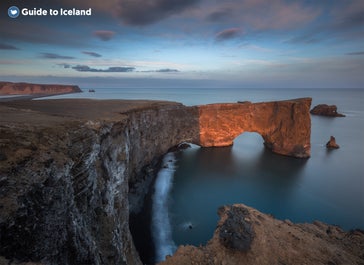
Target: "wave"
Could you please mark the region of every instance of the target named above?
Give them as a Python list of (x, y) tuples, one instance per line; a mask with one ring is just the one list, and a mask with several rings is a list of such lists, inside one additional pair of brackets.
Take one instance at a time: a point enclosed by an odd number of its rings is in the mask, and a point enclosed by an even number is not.
[(165, 260), (166, 255), (171, 255), (176, 251), (176, 246), (172, 238), (172, 232), (171, 225), (169, 217), (169, 212), (168, 205), (169, 197), (173, 182), (173, 178), (175, 170), (175, 157), (173, 153), (167, 153), (163, 159), (163, 164), (161, 169), (158, 173), (154, 187), (155, 189), (153, 196), (152, 213), (152, 234), (154, 242), (155, 248), (156, 253), (155, 262), (159, 262)]

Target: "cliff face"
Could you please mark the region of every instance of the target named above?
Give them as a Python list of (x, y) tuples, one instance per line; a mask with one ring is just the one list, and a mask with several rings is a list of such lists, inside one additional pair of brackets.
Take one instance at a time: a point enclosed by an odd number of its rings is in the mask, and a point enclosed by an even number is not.
[[(29, 102), (26, 110), (3, 108), (1, 120), (0, 133), (1, 137), (0, 188), (0, 254), (9, 259), (41, 261), (47, 264), (141, 264), (129, 230), (129, 210), (137, 211), (143, 195), (143, 188), (152, 176), (144, 174), (143, 167), (175, 145), (187, 138), (192, 131), (189, 110), (179, 104), (162, 104), (156, 107), (147, 102), (145, 109), (135, 109), (129, 113), (123, 112), (110, 113), (108, 120), (98, 117), (93, 120), (70, 117), (58, 117), (54, 111), (51, 116), (38, 110), (39, 104), (62, 105), (59, 101), (41, 103)], [(34, 121), (35, 117), (39, 118), (37, 124), (27, 123), (28, 119)], [(178, 123), (174, 117), (180, 117)], [(188, 117), (188, 123), (182, 123)], [(129, 184), (132, 188), (129, 192)]]
[(310, 99), (282, 102), (208, 105), (196, 107), (186, 107), (178, 103), (138, 101), (57, 100), (10, 102), (0, 104), (0, 256), (21, 261), (40, 261), (46, 264), (141, 264), (129, 230), (129, 214), (138, 212), (153, 177), (147, 166), (173, 146), (184, 141), (200, 144), (204, 146), (219, 146), (229, 144), (236, 136), (244, 131), (256, 131), (262, 134), (268, 146), (275, 152), (302, 157), (308, 152), (310, 124), (305, 112)]
[(41, 261), (47, 264), (139, 264), (138, 256), (134, 249), (128, 227), (128, 202), (127, 198), (128, 186), (125, 161), (128, 157), (128, 147), (122, 133), (113, 137), (113, 125), (104, 123), (98, 128), (93, 128), (92, 124), (78, 124), (66, 125), (39, 129), (30, 126), (17, 135), (9, 128), (1, 127), (1, 136), (6, 135), (10, 138), (2, 138), (2, 144), (8, 142), (14, 149), (3, 148), (1, 153), (9, 159), (2, 161), (1, 180), (2, 185), (0, 203), (3, 210), (0, 215), (0, 254), (10, 259)]
[(78, 86), (64, 85), (50, 85), (40, 84), (20, 83), (4, 82), (0, 82), (0, 95), (14, 95), (37, 94), (58, 94), (71, 93), (82, 92), (81, 90)]
[(231, 104), (215, 104), (199, 106), (199, 117), (200, 139), (199, 144), (206, 147), (213, 146), (223, 146), (232, 145), (234, 139), (243, 132), (257, 132), (263, 137), (266, 146), (274, 152), (280, 154), (304, 158), (310, 156), (310, 140), (311, 124), (309, 112), (311, 103), (310, 97), (301, 99), (271, 102), (255, 103), (250, 102)]
[(166, 261), (158, 264), (164, 265), (205, 264), (240, 264), (253, 265), (258, 264), (262, 265), (281, 264), (315, 264), (319, 265), (336, 264), (364, 264), (364, 232), (357, 230), (346, 232), (342, 231), (339, 227), (327, 225), (317, 221), (312, 224), (294, 224), (288, 220), (284, 221), (277, 220), (252, 208), (240, 204), (231, 206), (226, 206), (219, 209), (220, 219), (212, 239), (204, 246), (199, 247), (189, 246), (180, 246), (172, 257), (167, 257)]

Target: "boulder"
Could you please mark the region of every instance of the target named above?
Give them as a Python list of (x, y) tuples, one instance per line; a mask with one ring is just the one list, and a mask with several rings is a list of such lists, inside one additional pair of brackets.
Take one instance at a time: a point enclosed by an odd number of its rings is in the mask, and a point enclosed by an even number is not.
[[(250, 248), (254, 237), (254, 233), (251, 222), (249, 216), (249, 212), (247, 209), (238, 207), (232, 207), (226, 212), (227, 218), (221, 226), (219, 234), (220, 243), (227, 248), (233, 250), (248, 251)], [(227, 210), (219, 208), (220, 215), (223, 215), (225, 210)]]

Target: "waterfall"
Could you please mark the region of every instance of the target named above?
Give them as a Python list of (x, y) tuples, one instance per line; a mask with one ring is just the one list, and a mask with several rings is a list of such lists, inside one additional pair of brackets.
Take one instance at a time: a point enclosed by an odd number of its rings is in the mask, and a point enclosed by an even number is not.
[(152, 234), (156, 251), (155, 256), (155, 262), (159, 262), (164, 260), (166, 255), (172, 255), (176, 249), (175, 243), (173, 242), (172, 235), (171, 226), (169, 216), (168, 202), (169, 198), (170, 191), (172, 187), (173, 182), (172, 182), (174, 174), (175, 169), (175, 157), (173, 153), (167, 153), (164, 157), (162, 167), (157, 176), (155, 184), (155, 190), (153, 195), (152, 216)]

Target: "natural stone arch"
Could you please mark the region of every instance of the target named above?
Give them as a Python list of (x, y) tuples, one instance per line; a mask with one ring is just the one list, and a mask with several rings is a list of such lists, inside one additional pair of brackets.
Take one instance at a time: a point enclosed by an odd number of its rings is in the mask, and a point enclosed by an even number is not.
[(233, 145), (239, 145), (243, 147), (243, 148), (254, 152), (257, 151), (257, 153), (260, 149), (258, 146), (258, 150), (253, 150), (250, 148), (257, 148), (257, 145), (262, 145), (263, 148), (264, 146), (263, 147), (264, 142), (264, 139), (260, 134), (256, 132), (244, 131), (244, 132), (238, 135), (233, 141)]
[(274, 152), (279, 154), (303, 158), (310, 157), (310, 142), (311, 122), (309, 112), (312, 98), (303, 98), (300, 99), (270, 102), (254, 103), (249, 102), (237, 103), (216, 104), (202, 105), (198, 107), (199, 113), (199, 137), (198, 144), (204, 147), (221, 146), (225, 146), (232, 145), (235, 138), (239, 135), (246, 131), (259, 133), (263, 137), (265, 146)]

